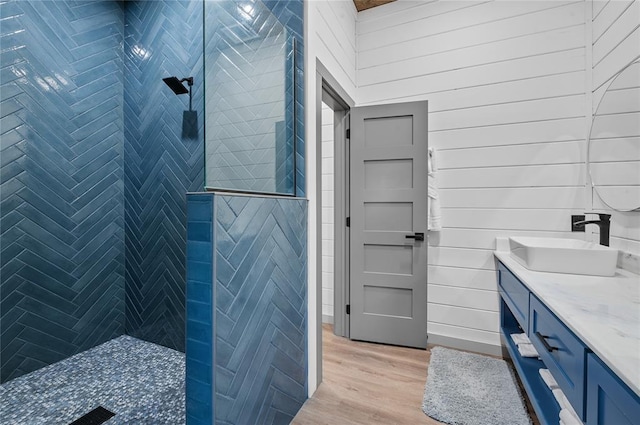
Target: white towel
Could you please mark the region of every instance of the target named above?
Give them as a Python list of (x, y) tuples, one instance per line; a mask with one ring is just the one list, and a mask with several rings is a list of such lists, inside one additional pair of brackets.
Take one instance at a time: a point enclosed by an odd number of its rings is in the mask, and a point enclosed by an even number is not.
[(566, 425), (584, 425), (582, 421), (579, 419), (577, 415), (573, 409), (569, 410), (570, 409), (563, 409), (560, 411), (559, 418), (560, 416), (560, 421)]
[(515, 333), (510, 335), (512, 339), (516, 345), (523, 344), (531, 344), (531, 342), (528, 337), (525, 333), (522, 333), (516, 334)]
[(436, 175), (436, 170), (434, 156), (435, 155), (433, 149), (429, 149), (428, 154), (428, 174), (427, 181), (428, 185), (427, 200), (427, 228), (431, 231), (439, 231), (442, 229), (440, 205)]
[(545, 383), (551, 390), (558, 389), (559, 387), (556, 381), (548, 369), (539, 369), (539, 373)]
[(519, 344), (518, 346), (518, 350), (521, 356), (524, 357), (538, 357), (539, 355), (538, 353), (532, 344)]
[(573, 410), (572, 406), (571, 405), (561, 389), (557, 388), (559, 389), (556, 389), (552, 390), (553, 395), (556, 400), (561, 408), (562, 409), (566, 410), (570, 409)]

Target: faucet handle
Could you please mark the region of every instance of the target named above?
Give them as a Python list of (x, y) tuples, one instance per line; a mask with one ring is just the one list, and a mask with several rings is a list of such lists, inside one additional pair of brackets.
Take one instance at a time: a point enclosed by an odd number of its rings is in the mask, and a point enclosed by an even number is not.
[(604, 213), (590, 212), (586, 212), (583, 214), (594, 214), (599, 216), (600, 220), (605, 221), (610, 221), (611, 215), (611, 214)]

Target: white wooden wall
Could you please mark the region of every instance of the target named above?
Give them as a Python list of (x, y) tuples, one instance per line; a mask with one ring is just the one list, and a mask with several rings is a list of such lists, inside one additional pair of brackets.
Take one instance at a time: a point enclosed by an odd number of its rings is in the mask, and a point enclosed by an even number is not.
[[(429, 144), (436, 149), (444, 228), (439, 238), (431, 237), (428, 262), (428, 334), (499, 346), (498, 298), (493, 257), (496, 236), (519, 235), (578, 236), (569, 232), (570, 215), (591, 210), (591, 194), (586, 188), (586, 140), (591, 119), (592, 91), (638, 54), (638, 4), (614, 1), (595, 6), (593, 25), (590, 2), (529, 1), (495, 2), (434, 2), (401, 0), (357, 14), (357, 105), (429, 99)], [(617, 239), (640, 253), (637, 213), (614, 220), (613, 232)], [(590, 49), (593, 29), (593, 56)]]
[(308, 2), (309, 12), (309, 29), (313, 44), (312, 56), (314, 61), (316, 56), (336, 79), (347, 93), (355, 97), (356, 83), (356, 21), (357, 11), (351, 0), (313, 0)]
[(328, 323), (334, 323), (334, 212), (334, 112), (327, 105), (323, 103), (322, 116), (322, 312), (323, 322)]
[[(593, 93), (592, 98), (592, 112), (595, 113), (601, 98), (612, 79), (625, 65), (640, 57), (640, 1), (597, 1), (592, 4), (592, 65), (593, 79), (591, 88)], [(612, 215), (611, 246), (629, 252), (640, 253), (640, 212), (621, 213), (613, 211)], [(594, 192), (593, 197), (593, 209), (609, 210)]]

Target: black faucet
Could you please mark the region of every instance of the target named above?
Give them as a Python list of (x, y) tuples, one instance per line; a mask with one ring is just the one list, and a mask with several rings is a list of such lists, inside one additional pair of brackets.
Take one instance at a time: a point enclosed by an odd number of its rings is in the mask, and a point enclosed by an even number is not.
[(611, 215), (603, 213), (584, 213), (587, 214), (596, 214), (601, 218), (598, 220), (584, 220), (573, 223), (573, 227), (583, 227), (588, 224), (594, 224), (598, 225), (600, 229), (599, 233), (600, 239), (600, 245), (609, 246), (610, 226), (610, 221)]

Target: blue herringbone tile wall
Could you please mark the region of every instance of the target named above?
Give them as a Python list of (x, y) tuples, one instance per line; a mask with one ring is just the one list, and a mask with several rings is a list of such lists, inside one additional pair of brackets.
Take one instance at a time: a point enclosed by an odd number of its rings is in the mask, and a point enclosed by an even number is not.
[[(187, 365), (187, 400), (188, 425), (211, 424), (289, 424), (306, 399), (307, 358), (306, 351), (306, 272), (307, 258), (306, 235), (306, 200), (284, 199), (211, 195), (190, 195), (189, 201), (188, 262), (189, 289), (188, 296)], [(207, 226), (205, 211), (214, 204), (214, 230)], [(214, 242), (215, 262), (206, 258), (212, 238)], [(214, 406), (205, 404), (212, 385), (215, 389)], [(211, 333), (215, 335), (213, 366), (211, 348), (206, 342)], [(213, 295), (215, 316), (205, 309)]]
[(9, 1), (0, 2), (1, 60), (0, 225), (0, 303), (0, 364), (2, 382), (55, 362), (122, 334), (124, 329), (123, 118), (123, 77), (122, 66), (123, 16), (122, 5), (118, 2), (62, 1)]
[(287, 115), (290, 116), (292, 107), (296, 107), (296, 164), (295, 195), (299, 197), (305, 197), (305, 169), (304, 108), (304, 97), (305, 99), (304, 87), (304, 10), (303, 0), (290, 0), (286, 1), (278, 0), (263, 0), (263, 2), (287, 29), (290, 34), (292, 34), (296, 41), (295, 53), (296, 57), (296, 93), (294, 105), (287, 105)]
[[(203, 0), (166, 0), (162, 1), (125, 1), (125, 93), (125, 133), (124, 150), (126, 261), (126, 333), (142, 339), (184, 351), (185, 337), (185, 288), (186, 192), (202, 190), (204, 182), (203, 116), (202, 111), (203, 75), (202, 52)], [(199, 139), (181, 138), (183, 111), (188, 108), (188, 95), (177, 96), (163, 83), (162, 77), (195, 77), (193, 107), (198, 111)]]
[(298, 199), (253, 198), (221, 196), (216, 198), (215, 231), (216, 235), (215, 352), (215, 374), (216, 382), (215, 409), (216, 423), (225, 424), (289, 424), (306, 399), (306, 296), (307, 292), (306, 201)]
[[(275, 1), (248, 0), (244, 1), (205, 1), (204, 60), (207, 89), (206, 98), (207, 130), (206, 139), (206, 184), (211, 187), (249, 191), (291, 194), (304, 197), (304, 153), (303, 98), (303, 4), (301, 0)], [(297, 82), (294, 102), (293, 78), (291, 68), (293, 59), (291, 54), (292, 38), (296, 39), (296, 70)], [(293, 140), (293, 109), (298, 113), (296, 125), (297, 139)], [(297, 144), (296, 171), (293, 170), (293, 143)]]
[[(186, 191), (200, 191), (204, 183), (203, 108), (203, 0), (117, 1), (52, 1), (4, 0), (0, 2), (1, 61), (0, 156), (0, 315), (1, 381), (8, 380), (125, 333), (184, 351), (185, 299)], [(298, 37), (298, 136), (297, 195), (304, 194), (304, 162), (302, 70), (302, 0), (266, 2), (281, 22)], [(163, 76), (195, 77), (194, 106), (199, 115), (199, 139), (182, 139), (182, 112), (187, 108), (187, 96), (176, 96), (162, 82)]]
[[(125, 138), (124, 147), (126, 262), (126, 328), (127, 334), (184, 351), (185, 291), (186, 192), (202, 190), (204, 184), (203, 91), (203, 0), (125, 1)], [(298, 94), (297, 195), (304, 195), (304, 155), (302, 47), (303, 0), (267, 2), (268, 7), (298, 40)], [(194, 108), (198, 110), (200, 129), (198, 140), (181, 139), (182, 112), (187, 106), (188, 96), (176, 97), (160, 79), (173, 75), (180, 77), (195, 76)], [(205, 25), (218, 25), (214, 22), (205, 21)], [(235, 4), (238, 0), (223, 0)]]
[(291, 80), (292, 68), (284, 66), (292, 46), (287, 32), (282, 24), (260, 0), (246, 0), (241, 3), (205, 1), (205, 55), (206, 103), (205, 108), (207, 116), (205, 149), (206, 183), (209, 187), (273, 193), (294, 194), (292, 166), (288, 176), (279, 169), (279, 165), (293, 164), (293, 128), (291, 118), (284, 127), (287, 101), (294, 92), (285, 90), (286, 84)]

